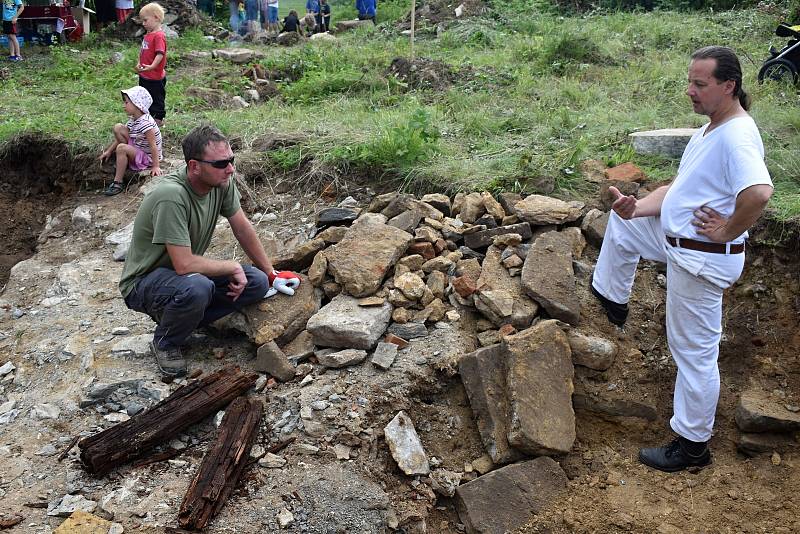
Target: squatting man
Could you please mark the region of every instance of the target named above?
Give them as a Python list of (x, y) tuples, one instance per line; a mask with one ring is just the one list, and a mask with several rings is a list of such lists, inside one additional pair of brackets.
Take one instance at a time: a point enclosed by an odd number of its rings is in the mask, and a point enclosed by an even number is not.
[(717, 364), (721, 334), (722, 292), (739, 278), (744, 265), (744, 244), (748, 229), (759, 218), (774, 189), (764, 162), (764, 149), (757, 126), (748, 113), (749, 98), (742, 87), (742, 75), (739, 60), (730, 47), (708, 46), (693, 52), (689, 66), (687, 94), (696, 113), (708, 116), (710, 120), (693, 135), (684, 152), (674, 181), (641, 199), (622, 195), (615, 187), (608, 188), (616, 196), (592, 282), (592, 292), (600, 300), (610, 321), (621, 327), (627, 319), (629, 298), (639, 257), (667, 263), (666, 327), (668, 346), (678, 368), (673, 400), (673, 415), (669, 424), (678, 437), (666, 446), (640, 449), (639, 458), (642, 463), (662, 471), (673, 472), (692, 467), (703, 467), (712, 463), (709, 448), (719, 394), (720, 378)]
[[(119, 285), (126, 304), (131, 309), (148, 314), (157, 324), (152, 345), (158, 366), (165, 375), (180, 376), (186, 373), (187, 365), (180, 349), (192, 331), (279, 291), (291, 295), (300, 282), (298, 275), (289, 271), (276, 272), (253, 227), (240, 206), (240, 196), (234, 180), (234, 155), (226, 137), (213, 126), (203, 125), (192, 130), (182, 142), (185, 166), (168, 175), (144, 198), (134, 221), (133, 236)], [(234, 235), (253, 265), (244, 265), (236, 261), (211, 259), (203, 256), (211, 241), (219, 215), (227, 218)]]

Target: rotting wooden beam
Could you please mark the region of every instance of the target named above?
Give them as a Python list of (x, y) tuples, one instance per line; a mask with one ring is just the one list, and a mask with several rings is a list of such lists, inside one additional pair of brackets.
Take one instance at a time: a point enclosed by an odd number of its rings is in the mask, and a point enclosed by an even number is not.
[(110, 428), (80, 441), (78, 445), (81, 451), (80, 457), (84, 467), (91, 474), (101, 476), (119, 466), (150, 453), (154, 447), (169, 440), (186, 428), (225, 407), (233, 400), (252, 388), (258, 376), (254, 373), (241, 371), (238, 366), (227, 366), (179, 389), (150, 409)]
[(242, 396), (234, 400), (227, 409), (215, 441), (204, 457), (202, 462), (186, 493), (178, 514), (178, 523), (183, 528), (193, 530), (202, 530), (220, 510), (237, 484), (249, 460), (251, 448), (258, 433), (259, 424), (263, 411), (263, 404), (261, 400)]

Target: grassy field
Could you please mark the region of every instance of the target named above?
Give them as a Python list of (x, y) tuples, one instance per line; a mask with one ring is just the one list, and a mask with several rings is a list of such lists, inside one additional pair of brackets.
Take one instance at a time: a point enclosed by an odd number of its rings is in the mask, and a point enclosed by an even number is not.
[[(290, 48), (264, 47), (263, 66), (292, 71), (296, 80), (280, 82), (281, 97), (240, 111), (210, 109), (184, 94), (188, 86), (213, 86), (237, 95), (246, 86), (242, 67), (217, 61), (196, 65), (186, 58), (186, 52), (220, 47), (191, 32), (171, 43), (166, 140), (174, 152), (182, 135), (201, 120), (210, 121), (247, 142), (268, 131), (308, 133), (304, 144), (268, 153), (269, 163), (290, 171), (313, 157), (315, 163), (345, 175), (352, 173), (402, 183), (413, 189), (465, 190), (482, 188), (533, 191), (541, 183), (555, 184), (555, 194), (567, 197), (589, 191), (577, 168), (582, 159), (601, 158), (611, 165), (630, 160), (643, 167), (652, 179), (669, 179), (676, 171), (676, 161), (633, 154), (627, 134), (641, 129), (700, 126), (706, 118), (694, 114), (684, 93), (688, 55), (700, 45), (723, 44), (734, 46), (744, 61), (745, 85), (755, 98), (752, 113), (761, 128), (777, 193), (772, 205), (783, 219), (800, 214), (800, 153), (797, 149), (800, 114), (796, 89), (783, 85), (758, 85), (754, 79), (770, 43), (783, 44), (772, 32), (781, 15), (759, 11), (610, 13), (563, 17), (521, 2), (498, 3), (485, 14), (450, 23), (438, 35), (433, 24), (420, 23), (416, 55), (445, 63), (453, 81), (438, 88), (412, 88), (386, 71), (393, 58), (409, 55), (409, 41), (393, 21), (404, 15), (408, 3), (387, 2), (379, 4), (380, 25), (338, 36), (336, 44), (310, 43)], [(118, 89), (134, 84), (138, 43), (115, 44), (95, 37), (81, 43), (42, 51), (23, 64), (9, 65), (0, 106), (0, 141), (30, 129), (62, 136), (68, 141), (98, 147), (107, 140), (112, 123), (124, 120)], [(354, 16), (352, 5), (334, 3), (334, 18)], [(122, 52), (124, 61), (113, 65), (109, 59), (114, 52)], [(281, 13), (292, 5), (302, 0), (281, 1)]]

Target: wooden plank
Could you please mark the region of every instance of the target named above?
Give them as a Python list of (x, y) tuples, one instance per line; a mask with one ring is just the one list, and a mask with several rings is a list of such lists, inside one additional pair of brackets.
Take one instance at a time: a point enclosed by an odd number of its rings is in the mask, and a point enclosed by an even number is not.
[(180, 508), (177, 520), (182, 528), (193, 530), (202, 530), (220, 510), (237, 484), (248, 462), (251, 448), (258, 432), (259, 423), (263, 412), (263, 404), (260, 400), (243, 396), (234, 400), (228, 408), (219, 429), (217, 438), (203, 459), (202, 463), (188, 489)]
[(86, 470), (95, 475), (102, 476), (114, 468), (150, 453), (154, 447), (169, 440), (187, 427), (216, 412), (253, 387), (258, 375), (250, 372), (245, 373), (236, 366), (228, 366), (201, 379), (181, 387), (163, 401), (146, 411), (99, 433), (81, 440), (78, 445), (81, 451), (80, 457)]

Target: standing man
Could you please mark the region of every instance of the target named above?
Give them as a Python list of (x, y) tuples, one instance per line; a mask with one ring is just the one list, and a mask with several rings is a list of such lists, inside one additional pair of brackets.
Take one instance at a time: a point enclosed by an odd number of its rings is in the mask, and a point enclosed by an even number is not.
[[(186, 362), (181, 353), (181, 346), (196, 327), (205, 325), (274, 293), (270, 286), (291, 295), (300, 280), (292, 272), (276, 273), (255, 231), (240, 206), (240, 197), (234, 181), (234, 157), (226, 137), (212, 125), (198, 126), (187, 135), (182, 144), (186, 166), (171, 174), (145, 197), (135, 219), (132, 240), (119, 286), (127, 307), (148, 314), (157, 324), (152, 345), (158, 366), (166, 375), (179, 376), (186, 373)], [(219, 215), (227, 218), (234, 235), (255, 266), (243, 265), (236, 261), (208, 259), (203, 256), (211, 241)], [(289, 279), (289, 288), (281, 289), (275, 278)]]
[(675, 180), (642, 199), (623, 195), (614, 187), (609, 190), (616, 196), (592, 282), (592, 292), (601, 302), (611, 322), (621, 327), (627, 318), (629, 298), (639, 257), (667, 263), (666, 329), (669, 349), (678, 367), (670, 425), (678, 437), (663, 447), (640, 449), (639, 460), (649, 466), (669, 473), (712, 463), (708, 443), (711, 438), (719, 392), (720, 379), (717, 363), (721, 333), (722, 292), (739, 278), (743, 268), (746, 231), (758, 219), (774, 190), (764, 160), (764, 150), (758, 129), (748, 113), (749, 99), (743, 89), (740, 63), (734, 52), (727, 47), (709, 46), (693, 52), (689, 66), (687, 92), (695, 112), (708, 116), (710, 120), (693, 135), (684, 152)]

